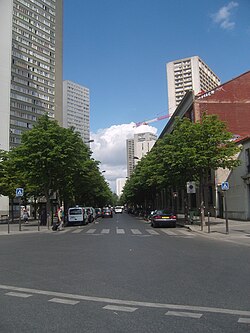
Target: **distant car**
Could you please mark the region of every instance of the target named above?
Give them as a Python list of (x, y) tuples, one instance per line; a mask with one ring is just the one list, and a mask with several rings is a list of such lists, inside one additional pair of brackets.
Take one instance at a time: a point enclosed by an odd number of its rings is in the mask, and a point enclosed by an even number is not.
[(176, 226), (177, 216), (165, 209), (161, 210), (158, 210), (154, 211), (150, 218), (151, 218), (151, 226), (154, 227), (161, 227), (165, 226), (167, 227), (171, 227), (175, 228)]
[(123, 208), (120, 206), (115, 206), (114, 210), (116, 214), (118, 213), (122, 213), (123, 212)]
[(102, 211), (102, 218), (104, 218), (108, 217), (112, 218), (113, 216), (112, 210), (108, 208), (104, 208)]

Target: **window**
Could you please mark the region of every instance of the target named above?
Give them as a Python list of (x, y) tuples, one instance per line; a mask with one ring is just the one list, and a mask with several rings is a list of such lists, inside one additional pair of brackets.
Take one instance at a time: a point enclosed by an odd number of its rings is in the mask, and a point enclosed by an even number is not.
[(247, 172), (250, 173), (250, 148), (247, 148), (246, 151), (246, 160)]

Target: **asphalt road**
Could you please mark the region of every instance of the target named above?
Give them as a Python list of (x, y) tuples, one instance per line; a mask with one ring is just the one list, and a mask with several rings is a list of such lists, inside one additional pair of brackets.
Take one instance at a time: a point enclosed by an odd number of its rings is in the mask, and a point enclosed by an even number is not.
[(241, 333), (250, 332), (250, 253), (249, 248), (237, 244), (221, 242), (205, 238), (181, 228), (153, 229), (143, 221), (126, 214), (116, 214), (114, 218), (101, 219), (96, 223), (80, 227), (70, 227), (58, 232), (1, 236), (0, 243), (0, 332), (53, 332), (124, 333), (136, 332), (204, 333), (209, 332)]

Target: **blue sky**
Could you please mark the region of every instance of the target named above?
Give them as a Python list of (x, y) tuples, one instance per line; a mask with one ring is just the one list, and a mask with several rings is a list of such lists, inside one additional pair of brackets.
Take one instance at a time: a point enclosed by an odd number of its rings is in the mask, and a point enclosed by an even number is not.
[[(112, 127), (108, 135), (121, 129), (120, 125), (151, 119), (168, 113), (167, 98), (166, 63), (181, 58), (197, 55), (218, 75), (223, 83), (249, 70), (250, 52), (250, 0), (225, 1), (217, 0), (101, 0), (64, 0), (64, 79), (71, 80), (90, 88), (91, 106), (90, 128), (95, 140)], [(159, 135), (167, 122), (163, 120), (152, 124)], [(93, 150), (97, 148), (94, 143)]]

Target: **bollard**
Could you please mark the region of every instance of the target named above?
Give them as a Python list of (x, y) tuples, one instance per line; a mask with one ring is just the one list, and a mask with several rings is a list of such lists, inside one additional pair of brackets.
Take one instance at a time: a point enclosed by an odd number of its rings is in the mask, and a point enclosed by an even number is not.
[(208, 212), (208, 233), (210, 233), (210, 212)]

